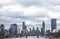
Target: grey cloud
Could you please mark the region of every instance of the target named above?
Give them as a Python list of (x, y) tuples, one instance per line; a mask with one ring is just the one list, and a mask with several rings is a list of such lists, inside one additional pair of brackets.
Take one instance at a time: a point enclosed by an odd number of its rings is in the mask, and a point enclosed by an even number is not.
[[(42, 22), (42, 19), (39, 20), (38, 18), (46, 18), (44, 17), (49, 18), (48, 14), (44, 13), (46, 14), (42, 13), (36, 12), (40, 14), (36, 15), (30, 16), (25, 16), (24, 13), (20, 12), (14, 12), (8, 11), (6, 12), (0, 12), (3, 13), (3, 14), (0, 14), (0, 15), (7, 16), (13, 18), (20, 18), (24, 20), (29, 20), (34, 22), (38, 22), (36, 23), (41, 22)], [(47, 22), (49, 20), (48, 18)], [(4, 13), (5, 13), (6, 14), (4, 14)], [(8, 21), (8, 20), (7, 19), (7, 21)]]
[(41, 6), (53, 5), (60, 5), (60, 1), (58, 0), (16, 0), (16, 2), (21, 4), (25, 6), (30, 6), (34, 5)]
[[(48, 18), (47, 22), (48, 21), (46, 24), (46, 27), (48, 27), (52, 24), (50, 24), (50, 19), (51, 19), (48, 15), (47, 13), (49, 12), (35, 12), (40, 14), (31, 16), (26, 16), (25, 17), (24, 12), (19, 12), (7, 11), (0, 11), (0, 15), (9, 17), (17, 19), (15, 18), (19, 18), (24, 20), (28, 20), (38, 23), (34, 25), (33, 24), (29, 24), (26, 26), (31, 26), (29, 27), (34, 26), (41, 26), (41, 22), (40, 24), (41, 20), (38, 20), (38, 18), (46, 18), (44, 17)], [(17, 3), (23, 5), (25, 7), (26, 6), (30, 6), (28, 7), (33, 6), (41, 6), (46, 7), (44, 6), (55, 5), (53, 6), (58, 5), (60, 5), (60, 1), (57, 0), (57, 1), (52, 0), (54, 1), (50, 0), (16, 0), (15, 3), (4, 4), (0, 4), (0, 8), (1, 10), (2, 6), (8, 6), (8, 5)], [(0, 24), (6, 23), (7, 24), (6, 26), (8, 27), (7, 25), (10, 25), (8, 24), (10, 23), (14, 23), (10, 20), (4, 20), (7, 18), (3, 19), (0, 18)], [(20, 20), (20, 22), (21, 22), (21, 21)], [(58, 23), (58, 25), (59, 25), (59, 24)]]
[[(49, 18), (48, 14), (45, 12), (36, 12), (37, 14), (32, 16), (24, 16), (21, 18), (28, 20), (34, 20), (38, 18), (46, 18), (44, 17)], [(40, 14), (38, 14), (38, 13), (39, 13)]]
[(16, 18), (21, 17), (25, 14), (23, 12), (19, 12), (7, 11), (3, 11), (5, 12), (0, 11), (0, 15), (11, 17)]
[(35, 5), (39, 4), (40, 1), (32, 0), (16, 0), (17, 2), (18, 3), (19, 3), (25, 6)]

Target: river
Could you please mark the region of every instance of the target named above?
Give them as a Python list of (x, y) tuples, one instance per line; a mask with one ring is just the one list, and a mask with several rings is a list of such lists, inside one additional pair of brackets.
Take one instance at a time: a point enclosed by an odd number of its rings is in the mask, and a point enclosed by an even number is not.
[(47, 39), (49, 38), (41, 37), (37, 38), (36, 36), (29, 36), (28, 38), (24, 37), (16, 38), (4, 38), (7, 39)]

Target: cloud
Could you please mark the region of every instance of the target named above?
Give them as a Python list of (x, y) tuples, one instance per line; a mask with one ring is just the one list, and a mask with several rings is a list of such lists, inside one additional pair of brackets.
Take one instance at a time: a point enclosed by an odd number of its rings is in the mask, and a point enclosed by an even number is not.
[[(60, 1), (58, 0), (0, 0), (0, 24), (4, 24), (5, 22), (6, 26), (12, 23), (16, 23), (21, 26), (22, 26), (22, 22), (25, 21), (27, 26), (30, 27), (32, 26), (37, 27), (37, 26), (41, 28), (42, 24), (42, 21), (45, 21), (46, 25), (46, 29), (47, 27), (50, 28), (51, 24), (50, 25), (51, 19), (51, 18), (55, 18), (59, 20), (58, 21), (60, 21), (59, 19), (60, 15), (59, 16), (60, 12), (60, 8), (59, 10), (60, 6)], [(59, 23), (60, 23), (60, 22), (59, 22)]]
[[(15, 17), (15, 15), (19, 17), (21, 17), (18, 15), (22, 15), (21, 16), (23, 15), (23, 18), (26, 17), (24, 18), (29, 18), (42, 17), (48, 17), (48, 14), (46, 13), (51, 12), (49, 10), (43, 7), (39, 7), (35, 6), (28, 7), (26, 8), (20, 5), (16, 5), (18, 4), (15, 5), (5, 6), (1, 9), (0, 10), (1, 14), (2, 14), (6, 15), (7, 17), (7, 15), (9, 16), (11, 15), (8, 15), (9, 14), (13, 15), (11, 14), (14, 14)], [(3, 13), (3, 11), (4, 11), (4, 12)], [(4, 14), (4, 13), (5, 13), (6, 14)], [(44, 13), (45, 13), (45, 14), (44, 15)]]
[(25, 6), (30, 6), (34, 5), (39, 6), (43, 6), (54, 5), (60, 5), (59, 2), (60, 4), (60, 0), (16, 0), (15, 2), (19, 3)]

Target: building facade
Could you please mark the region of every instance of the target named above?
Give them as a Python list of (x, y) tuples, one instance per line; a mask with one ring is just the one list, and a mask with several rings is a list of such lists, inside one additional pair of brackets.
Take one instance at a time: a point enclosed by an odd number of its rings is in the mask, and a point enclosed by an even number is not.
[(45, 34), (45, 22), (43, 20), (41, 31), (41, 35), (44, 36)]
[(40, 31), (38, 27), (36, 27), (36, 35), (40, 35)]
[(33, 27), (32, 32), (33, 35), (36, 35), (36, 32), (35, 27)]
[(17, 24), (11, 24), (10, 29), (9, 28), (10, 35), (14, 36), (15, 35), (17, 34)]
[(56, 25), (56, 19), (51, 19), (51, 32), (53, 32), (54, 28), (55, 30), (57, 26)]
[(22, 28), (21, 33), (23, 36), (27, 34), (28, 34), (27, 25), (26, 27), (25, 22), (22, 23)]
[(5, 33), (4, 32), (4, 24), (1, 24), (0, 27), (0, 37), (4, 37)]
[(26, 29), (25, 22), (22, 23), (22, 28), (23, 30)]

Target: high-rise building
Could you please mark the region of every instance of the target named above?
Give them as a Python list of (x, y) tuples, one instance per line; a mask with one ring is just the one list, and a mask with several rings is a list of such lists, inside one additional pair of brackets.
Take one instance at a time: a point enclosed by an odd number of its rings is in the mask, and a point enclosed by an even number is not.
[(51, 32), (53, 32), (54, 28), (55, 30), (57, 26), (56, 25), (56, 19), (51, 19)]
[(33, 26), (32, 32), (34, 36), (36, 33), (36, 31), (34, 27)]
[(20, 29), (21, 28), (18, 28), (17, 32), (20, 36), (20, 31), (21, 33)]
[(1, 24), (1, 29), (3, 33), (4, 31), (4, 26), (5, 25)]
[(37, 38), (39, 38), (40, 32), (38, 27), (36, 27), (36, 32)]
[(1, 25), (0, 27), (0, 39), (1, 37)]
[(36, 27), (36, 35), (40, 35), (40, 31), (38, 27)]
[(41, 34), (43, 37), (43, 29), (41, 27)]
[(32, 31), (30, 27), (29, 31), (30, 29), (30, 33)]
[(1, 24), (0, 28), (1, 26), (1, 37), (4, 37), (4, 24)]
[(45, 34), (45, 22), (43, 21), (41, 31), (43, 37)]
[(21, 33), (22, 35), (26, 35), (28, 33), (27, 26), (26, 27), (25, 22), (23, 22), (22, 25), (22, 29)]
[(33, 29), (29, 28), (29, 34), (27, 34), (31, 36), (32, 34), (32, 30)]
[(22, 25), (23, 30), (26, 29), (25, 22), (23, 22)]
[(10, 35), (14, 36), (15, 35), (17, 34), (17, 24), (11, 24), (9, 31), (10, 31)]

